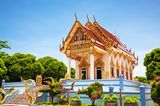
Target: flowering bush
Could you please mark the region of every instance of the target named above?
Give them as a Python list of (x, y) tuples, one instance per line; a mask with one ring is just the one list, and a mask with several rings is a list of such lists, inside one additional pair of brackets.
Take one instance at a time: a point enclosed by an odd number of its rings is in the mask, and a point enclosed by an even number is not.
[(95, 106), (95, 100), (100, 98), (101, 97), (103, 92), (103, 87), (102, 89), (103, 84), (98, 83), (100, 82), (96, 82), (91, 84), (86, 88), (81, 90), (79, 89), (78, 88), (77, 94), (84, 94), (88, 95), (92, 102), (92, 106)]

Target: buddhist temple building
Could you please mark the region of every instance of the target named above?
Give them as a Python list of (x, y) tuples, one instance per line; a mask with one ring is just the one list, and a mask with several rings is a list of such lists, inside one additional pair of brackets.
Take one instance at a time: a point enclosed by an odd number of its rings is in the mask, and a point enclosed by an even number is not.
[(111, 33), (104, 28), (94, 19), (93, 23), (88, 20), (85, 25), (82, 25), (80, 21), (77, 18), (69, 33), (65, 40), (63, 38), (62, 43), (60, 46), (60, 51), (64, 53), (67, 57), (67, 72), (69, 76), (71, 73), (71, 59), (75, 60), (75, 70), (76, 70), (75, 74), (75, 78), (78, 79), (105, 79), (118, 78), (121, 73), (125, 79), (129, 80), (133, 80), (133, 71), (134, 67), (138, 64), (138, 57), (136, 57), (134, 52), (133, 52), (124, 45), (117, 37), (117, 36)]

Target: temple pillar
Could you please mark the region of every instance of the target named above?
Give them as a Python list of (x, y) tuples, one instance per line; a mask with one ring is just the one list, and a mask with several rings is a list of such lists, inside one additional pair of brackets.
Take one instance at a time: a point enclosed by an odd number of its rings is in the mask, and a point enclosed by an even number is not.
[(94, 79), (94, 54), (90, 54), (90, 79)]
[(78, 61), (76, 59), (75, 64), (75, 79), (80, 79), (79, 74)]
[(128, 70), (128, 80), (132, 79), (130, 77), (130, 70)]
[(117, 78), (117, 69), (115, 65), (114, 66), (114, 78)]
[(110, 80), (111, 76), (111, 70), (110, 65), (111, 67), (110, 63), (111, 65), (110, 61), (111, 63), (111, 56), (109, 56), (108, 59), (109, 60), (107, 65), (108, 67), (108, 77)]
[(66, 57), (68, 58), (67, 61), (68, 59), (67, 64), (67, 73), (69, 76), (70, 78), (71, 76), (71, 58), (70, 57)]

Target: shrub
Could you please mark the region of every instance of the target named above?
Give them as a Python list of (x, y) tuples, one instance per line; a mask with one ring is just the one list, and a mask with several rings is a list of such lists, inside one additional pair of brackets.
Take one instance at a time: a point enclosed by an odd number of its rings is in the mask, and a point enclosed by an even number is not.
[(100, 82), (96, 82), (91, 84), (86, 88), (81, 90), (79, 89), (77, 92), (77, 94), (84, 94), (88, 95), (92, 102), (92, 106), (95, 106), (95, 100), (100, 98), (103, 92), (103, 87), (102, 89), (103, 84), (98, 83)]

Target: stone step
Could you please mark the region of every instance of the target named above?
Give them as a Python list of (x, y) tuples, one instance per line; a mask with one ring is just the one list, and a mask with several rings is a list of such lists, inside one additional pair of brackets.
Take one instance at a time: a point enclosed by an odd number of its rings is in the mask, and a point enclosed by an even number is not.
[[(22, 94), (20, 94), (16, 96), (16, 97), (12, 99), (8, 102), (6, 103), (9, 104), (20, 104), (27, 105), (28, 103), (28, 98), (25, 92)], [(36, 86), (32, 88), (31, 88), (28, 90), (31, 95), (33, 99), (36, 98), (36, 92), (44, 87), (45, 86)]]

